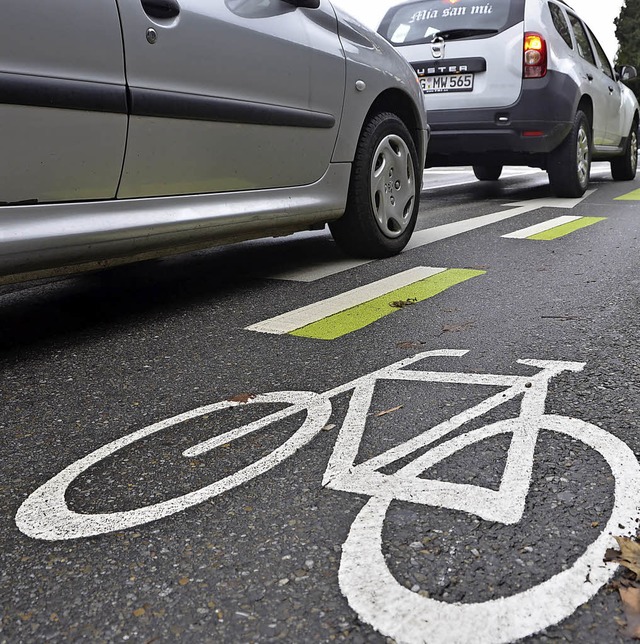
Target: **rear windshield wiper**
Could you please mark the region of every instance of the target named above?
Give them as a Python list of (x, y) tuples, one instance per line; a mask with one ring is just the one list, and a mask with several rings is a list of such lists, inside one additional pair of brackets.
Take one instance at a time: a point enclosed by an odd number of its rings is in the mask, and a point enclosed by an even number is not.
[(434, 34), (433, 33), (432, 42), (437, 38), (441, 38), (446, 41), (447, 40), (463, 39), (464, 38), (480, 35), (486, 35), (499, 33), (499, 30), (495, 29), (476, 29), (469, 28), (465, 29), (453, 29), (440, 31)]

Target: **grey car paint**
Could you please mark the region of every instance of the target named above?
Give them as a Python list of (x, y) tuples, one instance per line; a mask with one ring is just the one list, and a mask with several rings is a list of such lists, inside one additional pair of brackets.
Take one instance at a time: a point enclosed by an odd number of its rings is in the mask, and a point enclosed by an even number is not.
[[(16, 202), (26, 200), (53, 201), (112, 198), (116, 193), (126, 141), (127, 122), (123, 52), (117, 8), (113, 0), (87, 3), (83, 0), (55, 0), (43, 3), (38, 0), (13, 0), (3, 5), (3, 16), (0, 25), (0, 139), (3, 143), (0, 158), (0, 202)], [(56, 107), (65, 105), (86, 106), (86, 110), (51, 108), (52, 98)], [(97, 111), (105, 106), (120, 113)]]
[[(322, 0), (318, 9), (301, 8), (283, 0), (206, 2), (202, 0), (182, 0), (179, 15), (167, 18), (150, 17), (139, 0), (51, 1), (59, 13), (54, 25), (61, 31), (51, 36), (46, 20), (29, 20), (39, 12), (35, 0), (12, 0), (4, 9), (0, 42), (5, 42), (5, 31), (26, 32), (44, 44), (22, 56), (0, 58), (0, 72), (25, 85), (36, 80), (36, 88), (16, 93), (0, 85), (0, 122), (4, 140), (0, 189), (0, 247), (0, 283), (81, 270), (244, 239), (288, 233), (339, 219), (345, 209), (351, 166), (359, 134), (370, 110), (390, 109), (406, 119), (423, 162), (428, 135), (423, 99), (412, 70), (386, 42), (353, 21), (340, 22), (329, 0)], [(70, 49), (63, 62), (41, 63), (49, 48)], [(112, 92), (124, 89), (125, 77), (129, 87), (128, 116), (117, 103)], [(84, 50), (102, 42), (111, 60)], [(55, 98), (53, 107), (42, 108), (42, 96)], [(74, 22), (59, 19), (68, 12), (75, 14)], [(86, 96), (87, 82), (92, 83), (94, 95)], [(228, 34), (215, 19), (227, 21)], [(218, 37), (224, 47), (212, 49)]]
[[(262, 3), (238, 1), (181, 0), (178, 16), (164, 21), (147, 14), (140, 0), (118, 0), (123, 26), (127, 78), (134, 112), (144, 90), (157, 90), (145, 96), (156, 105), (157, 114), (131, 116), (128, 143), (119, 197), (151, 196), (268, 188), (308, 184), (320, 179), (327, 168), (334, 147), (343, 100), (345, 67), (334, 15), (322, 22), (312, 20), (307, 16), (324, 10), (303, 10), (281, 1)], [(188, 118), (199, 105), (214, 112), (224, 106), (227, 100), (232, 115), (230, 121)], [(254, 123), (237, 116), (238, 102), (253, 106)], [(285, 117), (284, 124), (274, 129), (272, 122), (276, 109)], [(175, 118), (175, 112), (162, 113), (174, 104), (183, 110), (181, 118)], [(300, 112), (314, 118), (298, 124), (294, 117)], [(155, 29), (157, 38), (151, 45), (146, 36), (147, 29)]]

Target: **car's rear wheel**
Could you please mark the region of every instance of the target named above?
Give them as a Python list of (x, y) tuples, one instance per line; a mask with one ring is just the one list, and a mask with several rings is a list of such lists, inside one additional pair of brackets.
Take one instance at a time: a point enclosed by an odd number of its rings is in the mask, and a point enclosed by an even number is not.
[(580, 197), (585, 193), (589, 182), (591, 162), (591, 129), (589, 121), (584, 112), (578, 110), (570, 133), (558, 147), (550, 153), (547, 166), (547, 171), (552, 189), (558, 197)]
[(494, 181), (498, 180), (502, 172), (503, 166), (499, 165), (473, 165), (473, 171), (477, 179), (481, 181)]
[(348, 253), (359, 257), (378, 258), (391, 256), (400, 252), (407, 244), (415, 227), (418, 211), (421, 182), (418, 154), (415, 145), (405, 124), (393, 113), (385, 112), (372, 117), (365, 125), (361, 133), (353, 164), (345, 214), (339, 219), (328, 225), (337, 244)]
[(624, 154), (620, 157), (615, 158), (611, 162), (611, 173), (614, 180), (619, 181), (628, 181), (634, 179), (637, 171), (638, 149), (638, 122), (634, 120), (628, 136)]

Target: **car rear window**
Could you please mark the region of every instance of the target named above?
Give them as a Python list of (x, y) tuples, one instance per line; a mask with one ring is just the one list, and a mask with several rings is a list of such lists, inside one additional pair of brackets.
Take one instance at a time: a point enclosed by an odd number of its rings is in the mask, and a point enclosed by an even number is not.
[(569, 26), (561, 8), (553, 3), (549, 3), (549, 7), (551, 14), (554, 26), (559, 34), (570, 48), (573, 48)]
[(378, 30), (381, 35), (395, 46), (409, 45), (430, 42), (440, 34), (444, 40), (485, 37), (492, 36), (522, 21), (524, 17), (524, 0), (491, 0), (484, 2), (476, 0), (419, 0), (394, 7), (387, 12)]

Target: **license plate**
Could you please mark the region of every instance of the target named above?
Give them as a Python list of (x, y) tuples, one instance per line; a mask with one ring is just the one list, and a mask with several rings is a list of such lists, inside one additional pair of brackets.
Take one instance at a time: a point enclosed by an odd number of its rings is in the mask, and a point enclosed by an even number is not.
[(473, 91), (474, 74), (468, 73), (466, 74), (461, 74), (443, 75), (423, 77), (419, 78), (423, 93)]

